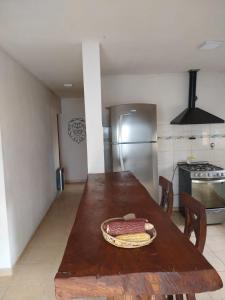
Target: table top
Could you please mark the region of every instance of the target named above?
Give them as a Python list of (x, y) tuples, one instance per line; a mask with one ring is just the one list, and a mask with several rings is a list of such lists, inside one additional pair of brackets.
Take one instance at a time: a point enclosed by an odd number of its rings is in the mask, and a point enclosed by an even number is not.
[[(116, 172), (118, 173), (95, 174), (89, 174), (78, 210), (75, 222), (71, 231), (63, 259), (55, 278), (56, 295), (57, 299), (71, 299), (75, 297), (104, 296), (108, 297), (125, 295), (149, 295), (197, 293), (219, 289), (222, 285), (222, 281), (216, 271), (172, 222), (166, 214), (152, 198), (136, 178), (129, 172)], [(129, 213), (135, 213), (137, 217), (147, 218), (155, 226), (157, 233), (156, 239), (147, 246), (134, 249), (126, 249), (118, 248), (106, 242), (103, 238), (100, 227), (101, 223), (108, 218), (121, 217)]]

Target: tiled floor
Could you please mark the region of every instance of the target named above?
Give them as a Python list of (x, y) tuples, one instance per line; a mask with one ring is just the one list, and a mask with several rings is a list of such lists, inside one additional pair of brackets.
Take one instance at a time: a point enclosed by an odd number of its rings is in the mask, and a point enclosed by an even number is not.
[[(53, 279), (61, 260), (66, 243), (75, 215), (83, 189), (83, 184), (77, 184), (75, 185), (67, 185), (65, 191), (56, 200), (22, 255), (15, 268), (14, 276), (10, 277), (0, 277), (0, 300), (55, 300), (54, 291), (54, 284)], [(204, 254), (209, 261), (218, 271), (223, 281), (225, 282), (225, 224), (223, 225), (214, 225), (208, 226), (207, 233), (207, 240)], [(225, 288), (216, 292), (198, 295), (197, 299), (225, 300)], [(183, 219), (177, 212), (174, 216), (174, 220), (182, 230)]]
[[(225, 285), (225, 224), (218, 225), (207, 225), (207, 235), (206, 244), (204, 250), (204, 255), (209, 262), (218, 272)], [(201, 300), (225, 300), (225, 287), (215, 292), (206, 293), (197, 295), (197, 299)], [(183, 217), (178, 213), (174, 213), (173, 218), (174, 221), (183, 232)]]
[(74, 185), (67, 185), (65, 191), (56, 200), (46, 216), (15, 267), (15, 271), (13, 277), (0, 277), (0, 300), (55, 300), (53, 279), (59, 266), (71, 227), (74, 221), (76, 210), (78, 206), (83, 189), (83, 184), (78, 184)]

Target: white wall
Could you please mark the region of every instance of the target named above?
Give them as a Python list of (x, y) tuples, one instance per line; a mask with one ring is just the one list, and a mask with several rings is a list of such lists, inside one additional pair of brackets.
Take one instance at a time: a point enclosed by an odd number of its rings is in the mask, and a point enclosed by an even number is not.
[(85, 180), (87, 175), (87, 151), (86, 138), (79, 143), (73, 140), (68, 134), (68, 122), (75, 118), (81, 118), (85, 119), (84, 103), (84, 99), (78, 98), (62, 98), (61, 101), (62, 114), (60, 116), (60, 143), (61, 161), (64, 168), (65, 174), (65, 180), (68, 182), (73, 182)]
[[(157, 104), (158, 132), (158, 164), (159, 174), (172, 179), (172, 174), (178, 160), (186, 160), (188, 156), (193, 155), (198, 160), (208, 160), (213, 163), (225, 167), (225, 124), (197, 125), (169, 125), (171, 120), (187, 107), (188, 103), (188, 91), (189, 77), (188, 73), (175, 73), (173, 74), (139, 75), (133, 75), (103, 76), (102, 81), (102, 99), (104, 107), (116, 104), (141, 102)], [(225, 119), (225, 73), (216, 73), (198, 72), (197, 93), (198, 97), (197, 106), (222, 118)], [(178, 206), (178, 177), (176, 172), (174, 179), (175, 205)], [(210, 142), (215, 142), (215, 148), (211, 151)], [(196, 140), (189, 140), (190, 135), (196, 135)]]
[(14, 264), (26, 245), (48, 209), (56, 194), (55, 175), (55, 171), (58, 166), (57, 152), (56, 123), (56, 115), (60, 108), (59, 99), (29, 73), (4, 53), (0, 51), (0, 118), (2, 134), (3, 155), (5, 175), (5, 184), (7, 215), (10, 247), (11, 265)]
[[(102, 77), (102, 101), (104, 106), (116, 104), (142, 102), (153, 103), (157, 103), (158, 115), (158, 123), (169, 123), (177, 114), (187, 107), (188, 99), (188, 93), (189, 77), (188, 73), (174, 73), (172, 74), (142, 75), (129, 75), (107, 76)], [(199, 98), (197, 102), (197, 106), (216, 114), (221, 117), (225, 117), (225, 107), (224, 103), (225, 91), (224, 85), (225, 81), (225, 73), (209, 73), (200, 71), (198, 74), (197, 85), (197, 94)]]
[(2, 148), (1, 131), (0, 134), (0, 254), (1, 252), (0, 259), (0, 268), (5, 271), (3, 273), (4, 275), (6, 270), (10, 269), (11, 265), (10, 249), (9, 242), (8, 222), (7, 217), (6, 199), (5, 190), (4, 169), (3, 157)]

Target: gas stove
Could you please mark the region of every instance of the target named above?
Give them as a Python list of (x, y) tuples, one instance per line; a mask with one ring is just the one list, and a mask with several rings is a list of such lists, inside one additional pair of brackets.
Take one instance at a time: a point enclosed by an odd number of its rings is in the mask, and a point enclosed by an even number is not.
[(211, 164), (207, 162), (196, 162), (192, 163), (178, 163), (178, 166), (184, 170), (190, 173), (190, 177), (193, 178), (204, 178), (208, 179), (213, 178), (221, 178), (225, 177), (225, 170), (222, 168)]
[[(206, 209), (207, 224), (225, 223), (225, 171), (223, 168), (213, 165), (208, 162), (195, 162), (190, 164), (183, 162), (178, 164), (179, 170), (179, 194), (182, 192), (187, 192), (204, 205)], [(182, 204), (180, 200), (180, 210), (183, 214), (184, 212)]]

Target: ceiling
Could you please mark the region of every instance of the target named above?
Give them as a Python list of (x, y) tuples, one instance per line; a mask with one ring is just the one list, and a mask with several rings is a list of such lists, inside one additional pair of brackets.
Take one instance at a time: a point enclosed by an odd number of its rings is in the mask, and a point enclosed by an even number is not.
[[(133, 0), (10, 0), (0, 0), (0, 43), (1, 47), (60, 96), (71, 95), (79, 95), (82, 91), (82, 70), (81, 41), (87, 39), (98, 39), (101, 44), (101, 54), (102, 74), (131, 74), (144, 73), (183, 72), (191, 68), (199, 68), (206, 71), (220, 71), (225, 72), (225, 44), (221, 47), (210, 51), (199, 50), (198, 46), (205, 40), (225, 40), (225, 0), (219, 0)], [(64, 88), (63, 83), (73, 83), (73, 89)]]

